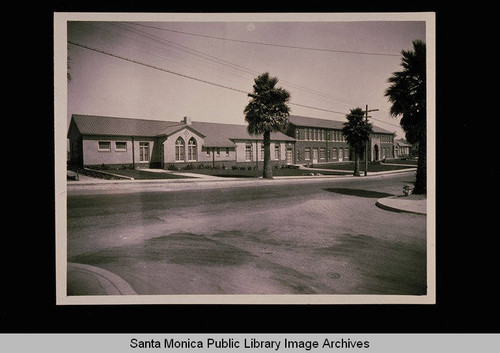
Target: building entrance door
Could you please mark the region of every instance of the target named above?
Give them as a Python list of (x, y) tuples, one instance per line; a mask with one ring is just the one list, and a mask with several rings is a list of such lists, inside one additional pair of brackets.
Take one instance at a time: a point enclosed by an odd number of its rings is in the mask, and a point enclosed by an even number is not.
[(318, 161), (318, 150), (319, 149), (315, 148), (313, 150), (313, 163), (317, 163)]
[(293, 150), (291, 149), (287, 149), (286, 152), (286, 163), (289, 164), (293, 164)]

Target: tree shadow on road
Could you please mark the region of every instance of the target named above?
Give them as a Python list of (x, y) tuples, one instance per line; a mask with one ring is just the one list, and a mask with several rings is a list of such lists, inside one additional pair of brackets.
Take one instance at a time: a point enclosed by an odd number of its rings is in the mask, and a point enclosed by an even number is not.
[(376, 191), (357, 189), (341, 188), (328, 188), (323, 190), (325, 190), (325, 191), (346, 195), (355, 196), (369, 198), (380, 198), (392, 196), (396, 196), (394, 194), (379, 192)]

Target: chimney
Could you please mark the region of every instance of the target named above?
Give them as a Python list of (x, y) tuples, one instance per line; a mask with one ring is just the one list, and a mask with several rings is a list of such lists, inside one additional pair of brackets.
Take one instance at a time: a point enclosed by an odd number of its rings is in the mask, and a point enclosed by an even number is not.
[(186, 116), (184, 117), (182, 122), (186, 124), (187, 125), (191, 125), (191, 118)]

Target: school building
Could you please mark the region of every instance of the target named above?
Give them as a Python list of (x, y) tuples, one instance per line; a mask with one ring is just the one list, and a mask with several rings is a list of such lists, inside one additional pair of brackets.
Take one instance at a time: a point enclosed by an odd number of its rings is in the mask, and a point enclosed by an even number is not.
[[(262, 168), (264, 156), (263, 135), (250, 135), (244, 125), (192, 121), (188, 116), (179, 121), (166, 121), (74, 114), (71, 118), (67, 136), (69, 140), (69, 160), (71, 164), (87, 167), (128, 168), (160, 168), (167, 169), (173, 167), (182, 168), (189, 164), (195, 167), (204, 166), (248, 166)], [(289, 128), (285, 133), (277, 132), (271, 134), (271, 164), (281, 166), (287, 164), (304, 164), (348, 161), (352, 159), (352, 152), (341, 131), (344, 122), (291, 115)], [(375, 161), (386, 158), (392, 158), (394, 154), (394, 134), (390, 132), (374, 126), (369, 145), (369, 161)]]

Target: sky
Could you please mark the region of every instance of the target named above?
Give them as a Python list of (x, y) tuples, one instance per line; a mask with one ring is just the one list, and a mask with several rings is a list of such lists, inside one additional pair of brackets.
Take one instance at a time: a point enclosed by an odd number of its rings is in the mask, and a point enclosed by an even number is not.
[(334, 16), (310, 17), (274, 18), (270, 16), (241, 16), (236, 18), (191, 16), (133, 20), (102, 16), (96, 19), (71, 20), (67, 22), (67, 51), (70, 79), (67, 83), (67, 120), (74, 114), (86, 114), (158, 120), (179, 121), (186, 115), (197, 121), (245, 124), (243, 111), (249, 100), (246, 93), (251, 92), (254, 80), (260, 74), (266, 72), (278, 78), (278, 86), (289, 90), (291, 114), (342, 121), (349, 110), (359, 107), (379, 110), (370, 113), (370, 123), (395, 133), (398, 138), (405, 138), (398, 119), (390, 116), (390, 103), (384, 95), (391, 73), (401, 70), (401, 50), (412, 50), (412, 40), (426, 40), (426, 22), (420, 19), (380, 18), (339, 20)]

